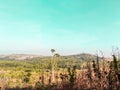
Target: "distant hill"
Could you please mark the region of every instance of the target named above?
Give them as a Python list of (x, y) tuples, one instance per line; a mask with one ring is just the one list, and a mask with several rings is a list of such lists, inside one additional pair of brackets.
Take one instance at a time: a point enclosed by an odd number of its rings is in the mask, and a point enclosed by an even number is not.
[[(43, 57), (41, 58), (51, 57), (49, 56), (44, 56), (38, 55), (24, 54), (12, 54), (10, 55), (0, 55), (0, 60), (29, 60), (35, 58), (40, 58)], [(62, 56), (62, 58), (67, 59), (72, 59), (84, 61), (89, 60), (96, 60), (97, 57), (95, 55), (84, 53), (80, 53), (82, 54), (78, 54), (72, 55)], [(101, 59), (101, 57), (98, 58)]]
[(10, 55), (0, 55), (0, 60), (22, 60), (31, 59), (39, 57), (43, 57), (39, 55), (35, 55), (25, 54), (12, 54)]
[[(94, 55), (85, 53), (81, 53), (81, 54), (72, 55), (64, 56), (66, 58), (74, 58), (74, 59), (86, 61), (87, 60), (96, 60), (97, 57)], [(101, 57), (98, 58), (101, 59)]]

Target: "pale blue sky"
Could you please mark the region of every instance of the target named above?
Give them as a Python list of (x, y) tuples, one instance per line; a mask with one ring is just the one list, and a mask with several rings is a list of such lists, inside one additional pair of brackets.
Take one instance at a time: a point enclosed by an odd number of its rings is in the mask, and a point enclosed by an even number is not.
[(93, 53), (97, 52), (95, 51), (97, 50), (101, 50), (105, 52), (106, 54), (110, 54), (110, 53), (112, 46), (119, 46), (120, 44), (120, 0), (0, 0), (0, 54), (9, 54), (14, 53), (14, 54), (18, 53), (35, 54), (48, 55), (50, 54), (50, 50), (51, 48), (55, 48), (60, 54), (72, 54), (84, 52)]

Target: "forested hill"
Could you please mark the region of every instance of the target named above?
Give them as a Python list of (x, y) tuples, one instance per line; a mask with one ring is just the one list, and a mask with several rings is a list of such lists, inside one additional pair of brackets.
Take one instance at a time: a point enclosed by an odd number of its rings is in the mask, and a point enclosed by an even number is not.
[[(63, 57), (70, 58), (81, 60), (96, 60), (97, 57), (95, 55), (84, 53), (80, 53), (82, 54), (71, 55), (65, 56)], [(99, 56), (99, 58), (100, 58), (100, 57)]]

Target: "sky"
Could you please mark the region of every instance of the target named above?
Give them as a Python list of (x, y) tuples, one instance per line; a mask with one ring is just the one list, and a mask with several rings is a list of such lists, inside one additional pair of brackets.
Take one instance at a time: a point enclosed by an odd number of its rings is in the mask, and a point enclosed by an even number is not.
[(0, 0), (0, 54), (32, 54), (49, 55), (50, 53), (50, 49), (53, 48), (59, 53), (65, 55), (71, 54), (86, 53), (96, 53), (97, 50), (102, 50), (105, 54), (106, 55), (110, 55), (110, 54), (112, 50), (112, 46), (118, 46), (119, 48), (120, 42), (120, 0)]

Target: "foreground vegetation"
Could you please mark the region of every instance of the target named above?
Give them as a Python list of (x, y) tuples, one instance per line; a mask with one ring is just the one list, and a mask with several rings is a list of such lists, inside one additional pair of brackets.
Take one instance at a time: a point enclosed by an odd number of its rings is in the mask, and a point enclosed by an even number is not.
[(86, 60), (80, 60), (73, 57), (75, 56), (69, 57), (60, 57), (60, 55), (56, 53), (55, 54), (55, 50), (51, 50), (51, 51), (53, 55), (52, 57), (47, 57), (37, 58), (30, 60), (19, 61), (13, 60), (1, 60), (0, 63), (0, 86), (2, 90), (6, 89), (7, 90), (120, 90), (120, 62), (118, 58), (114, 55), (113, 56), (113, 61), (106, 61), (105, 58), (101, 58), (97, 56), (94, 58), (88, 55), (87, 56)]

